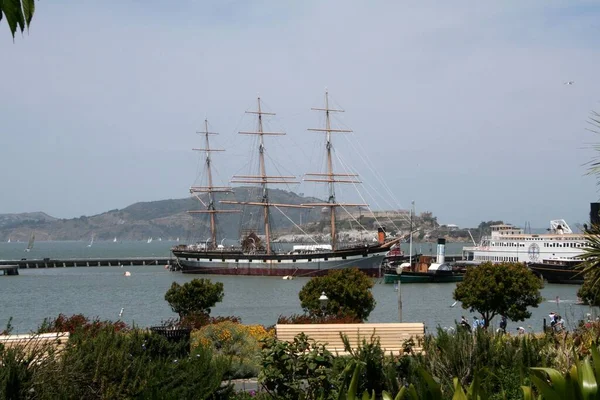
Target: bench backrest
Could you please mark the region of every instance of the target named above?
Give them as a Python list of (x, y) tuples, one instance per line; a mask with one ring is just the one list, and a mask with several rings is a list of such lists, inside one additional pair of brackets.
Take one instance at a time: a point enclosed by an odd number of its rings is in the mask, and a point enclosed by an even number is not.
[(278, 340), (292, 342), (295, 336), (302, 332), (318, 343), (325, 344), (328, 350), (341, 355), (346, 354), (340, 332), (346, 335), (352, 348), (356, 349), (364, 338), (368, 344), (372, 338), (379, 338), (381, 347), (386, 353), (403, 354), (405, 340), (412, 338), (414, 342), (413, 351), (418, 352), (422, 350), (422, 340), (426, 331), (423, 323), (360, 323), (358, 324), (276, 324), (276, 335)]
[(30, 353), (36, 351), (45, 351), (49, 348), (53, 348), (57, 352), (62, 351), (65, 347), (70, 336), (69, 332), (57, 332), (53, 333), (33, 334), (5, 335), (0, 335), (0, 343), (5, 349), (14, 348), (19, 348), (23, 349), (25, 353)]

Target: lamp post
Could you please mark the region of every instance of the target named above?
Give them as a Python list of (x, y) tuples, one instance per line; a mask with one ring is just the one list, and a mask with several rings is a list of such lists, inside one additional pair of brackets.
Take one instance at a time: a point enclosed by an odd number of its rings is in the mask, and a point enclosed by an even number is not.
[[(398, 322), (402, 322), (402, 305), (401, 286), (401, 281), (400, 276), (397, 282), (397, 290), (398, 310)], [(398, 268), (399, 276), (402, 272), (402, 268)]]
[(324, 316), (325, 315), (325, 311), (329, 300), (324, 291), (322, 293), (318, 300), (319, 300), (321, 307), (322, 316)]

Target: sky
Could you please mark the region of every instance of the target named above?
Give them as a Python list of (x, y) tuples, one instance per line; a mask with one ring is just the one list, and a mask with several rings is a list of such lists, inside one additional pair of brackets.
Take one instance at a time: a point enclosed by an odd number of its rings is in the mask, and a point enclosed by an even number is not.
[[(266, 152), (271, 172), (300, 177), (307, 172), (322, 172), (324, 135), (306, 130), (323, 124), (323, 117), (309, 108), (323, 106), (326, 87), (333, 105), (346, 111), (335, 116), (333, 126), (354, 131), (350, 134), (334, 134), (334, 163), (341, 172), (358, 172), (363, 185), (362, 197), (339, 185), (336, 194), (357, 202), (368, 201), (374, 209), (408, 208), (414, 200), (416, 212), (432, 211), (439, 222), (471, 227), (490, 219), (545, 228), (551, 219), (563, 218), (572, 224), (587, 222), (590, 202), (600, 199), (595, 178), (586, 175), (586, 165), (596, 154), (590, 147), (600, 140), (588, 123), (591, 110), (600, 111), (600, 3), (581, 0), (477, 2), (401, 1), (180, 1), (170, 4), (153, 0), (62, 1), (38, 2), (30, 32), (12, 39), (5, 21), (0, 21), (0, 190), (0, 213), (43, 211), (60, 219), (92, 215), (138, 202), (187, 197), (189, 186), (197, 182), (201, 155), (190, 149), (203, 146), (197, 131), (202, 129), (205, 117), (220, 135), (211, 137), (211, 146), (228, 150), (213, 157), (216, 184), (227, 185), (232, 175), (249, 172), (257, 144), (237, 131), (254, 129), (253, 120), (243, 112), (254, 109), (259, 94), (265, 110), (277, 113), (265, 128), (287, 132), (285, 137), (266, 137)], [(323, 196), (326, 190), (303, 183), (283, 189)]]

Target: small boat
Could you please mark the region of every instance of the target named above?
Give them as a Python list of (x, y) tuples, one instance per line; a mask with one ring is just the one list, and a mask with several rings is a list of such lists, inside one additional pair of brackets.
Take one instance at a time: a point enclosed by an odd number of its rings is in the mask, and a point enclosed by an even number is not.
[(88, 243), (87, 247), (92, 247), (92, 246), (94, 242), (94, 234), (92, 234), (91, 240), (89, 244)]
[(11, 243), (11, 240), (9, 236), (7, 243)]
[(281, 278), (284, 280), (293, 280), (293, 276), (291, 275), (286, 275)]
[(436, 262), (432, 262), (432, 257), (426, 256), (420, 256), (415, 266), (408, 263), (403, 263), (398, 266), (395, 274), (387, 272), (384, 276), (384, 283), (394, 283), (398, 282), (405, 283), (439, 283), (458, 282), (463, 281), (465, 269), (456, 267), (445, 262), (445, 239), (439, 238), (438, 243)]
[(131, 273), (129, 271), (125, 271), (124, 276), (129, 277), (131, 276)]
[(113, 240), (113, 242), (117, 243), (115, 242), (117, 242), (117, 238), (115, 237)]
[(152, 238), (151, 236), (149, 239), (148, 237), (147, 243), (151, 243), (153, 239)]
[(30, 252), (34, 245), (35, 237), (35, 233), (32, 233), (32, 234), (29, 240), (27, 248), (26, 247), (25, 252)]

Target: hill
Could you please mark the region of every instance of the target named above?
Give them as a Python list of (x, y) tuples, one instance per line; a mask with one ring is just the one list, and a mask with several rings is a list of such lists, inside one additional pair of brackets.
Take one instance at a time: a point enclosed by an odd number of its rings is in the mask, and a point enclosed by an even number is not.
[[(58, 219), (41, 212), (14, 214), (0, 214), (0, 238), (5, 241), (9, 239), (25, 241), (29, 239), (31, 232), (35, 232), (36, 240), (89, 240), (93, 234), (97, 240), (112, 240), (115, 236), (121, 240), (142, 240), (149, 237), (176, 238), (187, 241), (205, 240), (209, 235), (207, 214), (191, 214), (187, 211), (204, 209), (199, 199), (191, 198), (175, 199), (136, 203), (122, 209), (111, 210), (101, 214), (68, 219)], [(238, 240), (240, 227), (247, 227), (262, 218), (262, 212), (258, 207), (248, 207), (242, 212), (219, 215), (218, 228), (222, 236)], [(314, 222), (320, 218), (318, 211), (302, 209), (285, 208), (287, 217), (276, 209), (271, 209), (271, 220), (273, 229), (286, 231), (293, 227), (292, 221)], [(272, 203), (297, 204), (321, 201), (313, 198), (300, 196), (294, 193), (283, 190), (272, 189), (268, 192)], [(261, 201), (257, 188), (249, 187), (236, 188), (235, 199), (239, 201)], [(231, 210), (241, 207), (234, 205), (217, 205), (218, 208)], [(224, 199), (233, 200), (232, 194), (217, 196), (216, 201)], [(201, 199), (206, 202), (207, 197), (202, 195)]]

